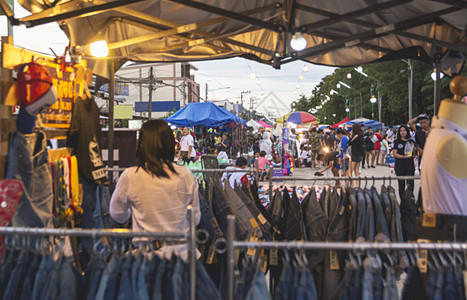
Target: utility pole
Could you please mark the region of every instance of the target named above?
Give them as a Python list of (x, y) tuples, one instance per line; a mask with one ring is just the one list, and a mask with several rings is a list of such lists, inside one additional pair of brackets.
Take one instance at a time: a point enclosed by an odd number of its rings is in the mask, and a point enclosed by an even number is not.
[[(249, 94), (252, 92), (249, 90), (247, 91), (242, 91), (241, 94), (241, 108), (243, 111), (243, 95), (245, 94)], [(240, 111), (239, 112), (240, 114)]]
[(187, 93), (186, 89), (187, 83), (186, 84), (187, 72), (187, 65), (186, 63), (182, 63), (182, 68), (184, 71), (182, 75), (183, 77), (183, 101), (184, 105), (186, 105), (187, 99)]
[(148, 115), (148, 116), (149, 121), (152, 117), (152, 96), (154, 80), (153, 72), (153, 68), (151, 65), (150, 69), (149, 80), (149, 98)]
[(208, 99), (208, 83), (206, 83), (205, 86), (205, 100), (207, 103)]
[(413, 100), (413, 67), (409, 58), (407, 61), (409, 68), (410, 73), (408, 85), (408, 91), (409, 93), (408, 98), (409, 104), (408, 102), (409, 108), (409, 118), (407, 119), (411, 120), (412, 118), (413, 112), (412, 108)]
[(380, 94), (380, 90), (382, 85), (380, 81), (378, 79), (377, 83), (378, 89), (377, 94), (378, 92), (378, 113), (379, 117), (378, 119), (381, 124), (382, 117), (381, 119), (382, 111), (382, 102)]

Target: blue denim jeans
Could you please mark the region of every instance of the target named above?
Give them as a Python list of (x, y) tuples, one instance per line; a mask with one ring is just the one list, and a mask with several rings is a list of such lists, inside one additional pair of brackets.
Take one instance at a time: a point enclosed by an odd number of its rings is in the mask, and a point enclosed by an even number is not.
[(196, 299), (222, 299), (219, 292), (206, 271), (203, 265), (197, 259), (196, 264)]
[(398, 299), (399, 297), (396, 282), (395, 276), (394, 272), (392, 268), (387, 268), (386, 275), (386, 282), (384, 287), (383, 296), (383, 300), (387, 300)]
[(286, 264), (283, 269), (280, 278), (279, 282), (275, 291), (275, 299), (278, 300), (289, 300), (288, 296), (291, 288), (293, 273), (291, 267), (287, 264)]
[(95, 300), (115, 299), (119, 289), (119, 281), (121, 269), (121, 265), (122, 263), (120, 258), (113, 256), (110, 261), (103, 273), (96, 295)]
[[(210, 186), (212, 198), (210, 202), (211, 202), (212, 208), (221, 229), (225, 234), (227, 231), (227, 215), (235, 215), (227, 202), (226, 198), (221, 190), (220, 183), (214, 183)], [(248, 231), (242, 223), (236, 221), (236, 240), (244, 240), (248, 235)]]
[(133, 294), (136, 299), (140, 299), (138, 285), (139, 274), (142, 267), (143, 259), (144, 257), (141, 252), (138, 251), (135, 258), (134, 259), (131, 268), (131, 282)]
[(357, 190), (358, 210), (357, 231), (357, 239), (361, 239), (366, 240), (366, 228), (367, 216), (366, 218), (367, 210), (367, 206), (365, 197), (364, 193), (362, 189), (358, 188)]
[(366, 202), (366, 227), (365, 236), (367, 241), (373, 242), (375, 237), (375, 225), (374, 212), (373, 203), (370, 190), (366, 189), (365, 188), (364, 193), (364, 194)]
[(19, 132), (14, 132), (13, 134), (9, 152), (9, 158), (6, 178), (20, 180), (23, 185), (23, 192), (18, 206), (11, 222), (12, 226), (17, 227), (47, 227), (52, 224), (53, 190), (51, 171), (46, 148), (46, 138), (44, 132), (40, 131), (29, 135), (24, 135)]
[[(402, 295), (401, 299), (427, 299), (426, 290), (425, 292), (425, 287), (422, 280), (419, 268), (416, 265), (415, 267), (411, 266), (408, 271), (406, 281), (403, 288)], [(450, 299), (449, 297), (444, 299)]]
[(168, 260), (164, 259), (162, 259), (159, 264), (157, 268), (157, 271), (154, 278), (153, 287), (154, 285), (151, 299), (154, 300), (159, 300), (163, 299), (162, 290), (162, 289), (164, 274), (166, 271), (166, 267), (169, 262)]
[(32, 252), (25, 250), (20, 253), (20, 254), (15, 266), (8, 281), (8, 284), (5, 289), (3, 295), (3, 299), (16, 299), (21, 291), (24, 280), (30, 266), (31, 261), (32, 257)]
[(33, 294), (34, 281), (40, 264), (42, 260), (42, 255), (36, 253), (29, 267), (22, 287), (21, 294), (19, 299), (22, 300), (29, 300), (33, 298), (32, 292)]
[(117, 299), (122, 300), (133, 299), (135, 294), (134, 293), (132, 285), (132, 278), (131, 274), (134, 257), (131, 253), (124, 260), (122, 265), (121, 268), (121, 275), (119, 279)]
[(60, 269), (59, 273), (60, 277), (59, 298), (64, 300), (67, 299), (83, 299), (84, 295), (82, 295), (81, 286), (81, 275), (77, 271), (71, 264), (66, 257), (62, 257), (62, 260), (60, 264)]
[(300, 271), (300, 279), (298, 287), (296, 291), (295, 298), (296, 299), (318, 299), (318, 296), (315, 284), (313, 277), (311, 273), (308, 269), (303, 269), (301, 270)]
[(266, 283), (265, 278), (265, 276), (263, 272), (260, 268), (257, 268), (254, 276), (253, 281), (246, 295), (245, 300), (266, 299), (264, 300), (271, 299)]
[(106, 264), (103, 259), (100, 255), (94, 255), (91, 260), (87, 270), (86, 269), (84, 280), (84, 291), (86, 299), (91, 300), (95, 299), (98, 288), (105, 269), (106, 268)]
[(35, 300), (40, 300), (42, 296), (43, 291), (46, 285), (52, 271), (54, 263), (52, 258), (49, 254), (45, 254), (47, 255), (44, 255), (38, 269), (34, 282), (34, 286), (32, 294), (32, 299)]

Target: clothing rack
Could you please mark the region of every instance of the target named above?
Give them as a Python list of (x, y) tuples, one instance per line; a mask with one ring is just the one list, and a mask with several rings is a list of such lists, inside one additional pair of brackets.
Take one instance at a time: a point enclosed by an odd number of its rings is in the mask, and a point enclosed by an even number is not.
[[(398, 180), (419, 180), (422, 178), (419, 176), (391, 176), (375, 177), (361, 176), (359, 177), (327, 177), (305, 178), (290, 178), (289, 181), (324, 181), (341, 180), (348, 181), (352, 180), (361, 182), (363, 180), (367, 182), (371, 180), (372, 181), (377, 181), (375, 180), (382, 181), (389, 180), (390, 183), (393, 180), (397, 181)], [(269, 176), (269, 196), (272, 200), (272, 188), (274, 180), (284, 180), (284, 177), (275, 177)]]
[(269, 242), (247, 242), (234, 240), (235, 232), (235, 216), (229, 214), (227, 228), (227, 260), (228, 300), (234, 300), (234, 283), (235, 261), (235, 249), (245, 248), (262, 249), (284, 249), (313, 250), (357, 250), (361, 251), (372, 250), (438, 250), (461, 251), (467, 251), (467, 243), (417, 243), (413, 242), (401, 243), (388, 243), (366, 242), (359, 243), (355, 242), (305, 242), (301, 241)]
[(73, 229), (51, 228), (36, 228), (14, 227), (0, 227), (0, 235), (37, 236), (63, 236), (86, 237), (90, 238), (103, 237), (128, 238), (137, 237), (155, 238), (165, 240), (177, 240), (177, 242), (184, 240), (188, 243), (189, 253), (190, 277), (190, 299), (195, 300), (196, 298), (196, 211), (190, 206), (190, 228), (189, 233), (136, 231), (121, 229)]

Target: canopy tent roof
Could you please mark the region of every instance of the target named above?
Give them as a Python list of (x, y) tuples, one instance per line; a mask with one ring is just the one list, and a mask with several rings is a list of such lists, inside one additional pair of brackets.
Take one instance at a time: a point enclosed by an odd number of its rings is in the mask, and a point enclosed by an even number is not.
[(229, 112), (224, 109), (224, 110), (214, 104), (210, 102), (205, 102), (201, 103), (190, 103), (168, 118), (166, 120), (173, 125), (178, 126), (195, 126), (218, 127), (225, 124), (234, 122), (235, 123), (240, 123), (240, 118)]
[[(374, 120), (369, 120), (367, 118), (366, 121), (364, 120), (357, 121), (360, 119), (354, 119), (356, 120), (349, 121), (345, 123), (346, 124), (344, 125), (349, 127), (356, 123), (358, 123), (365, 126), (365, 128), (380, 129), (382, 129), (382, 123)], [(365, 119), (366, 118), (359, 118), (361, 119)]]
[(271, 128), (274, 127), (268, 124), (262, 120), (261, 119), (258, 123), (265, 128)]
[(339, 128), (339, 125), (342, 125), (347, 122), (351, 120), (347, 117), (344, 118), (344, 119), (337, 123), (331, 126), (333, 128)]
[(256, 121), (252, 119), (250, 120), (246, 123), (247, 125), (247, 127), (252, 127), (256, 130), (262, 127), (264, 127)]
[[(34, 14), (17, 20), (4, 1), (2, 7), (12, 23), (33, 26), (57, 20), (69, 38), (71, 46), (85, 46), (96, 40), (106, 40), (114, 58), (118, 58), (120, 67), (126, 60), (150, 62), (191, 61), (225, 58), (240, 56), (277, 67), (298, 60), (333, 66), (354, 66), (376, 61), (404, 58), (413, 58), (429, 62), (442, 61), (441, 68), (446, 74), (457, 73), (465, 60), (462, 52), (467, 52), (467, 38), (465, 33), (467, 1), (449, 0), (326, 0), (262, 0), (240, 1), (216, 0), (95, 0), (91, 1), (75, 0), (44, 1), (40, 0), (17, 0), (21, 5)], [(304, 50), (295, 51), (288, 44), (294, 32), (301, 32), (308, 43)], [(96, 60), (90, 64), (96, 74), (109, 78), (108, 65), (105, 60)]]

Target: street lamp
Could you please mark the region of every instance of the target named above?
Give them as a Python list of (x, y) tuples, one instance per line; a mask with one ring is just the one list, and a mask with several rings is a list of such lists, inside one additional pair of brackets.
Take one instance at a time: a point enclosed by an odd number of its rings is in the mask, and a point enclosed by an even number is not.
[(349, 117), (350, 113), (349, 115), (350, 109), (347, 107), (345, 110)]
[(372, 119), (374, 119), (374, 104), (378, 101), (376, 100), (378, 99), (373, 96), (370, 100), (370, 101), (372, 104)]

